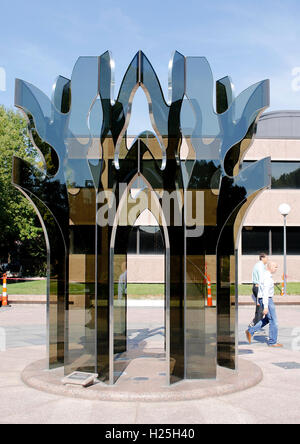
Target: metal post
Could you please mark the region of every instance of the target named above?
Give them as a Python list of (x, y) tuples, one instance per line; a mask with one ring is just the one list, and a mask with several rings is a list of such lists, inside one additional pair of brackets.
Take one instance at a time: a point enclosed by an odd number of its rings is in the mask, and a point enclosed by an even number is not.
[(286, 219), (289, 214), (291, 210), (291, 207), (287, 204), (284, 203), (279, 206), (278, 210), (280, 213), (284, 218), (284, 294), (286, 297), (287, 293), (287, 247), (286, 228)]
[(284, 295), (287, 296), (287, 247), (286, 230), (286, 218), (287, 216), (285, 214), (284, 219)]

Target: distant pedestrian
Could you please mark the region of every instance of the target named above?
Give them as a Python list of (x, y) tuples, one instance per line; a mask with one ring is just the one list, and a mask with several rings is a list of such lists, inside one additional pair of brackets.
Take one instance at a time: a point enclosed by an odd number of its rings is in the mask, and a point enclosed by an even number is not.
[(253, 321), (249, 325), (249, 327), (252, 327), (262, 320), (264, 316), (262, 308), (258, 300), (258, 294), (266, 269), (266, 265), (268, 262), (268, 256), (264, 253), (259, 254), (259, 261), (255, 265), (253, 269), (252, 276), (252, 281), (253, 285), (252, 290), (252, 297), (255, 303), (256, 310), (255, 311), (255, 315)]
[(245, 333), (249, 343), (251, 343), (252, 337), (254, 333), (258, 331), (262, 328), (269, 324), (269, 336), (268, 345), (271, 347), (282, 347), (282, 345), (277, 342), (278, 336), (278, 324), (276, 310), (275, 305), (273, 300), (274, 292), (274, 281), (271, 274), (274, 274), (278, 268), (277, 264), (273, 262), (269, 262), (267, 265), (267, 269), (264, 274), (263, 280), (262, 280), (258, 295), (258, 300), (262, 308), (264, 318), (258, 322), (255, 326), (248, 328)]
[(127, 275), (126, 264), (124, 261), (121, 266), (121, 270), (122, 274), (120, 274), (118, 284), (118, 300), (122, 300), (125, 296), (126, 299), (127, 293)]

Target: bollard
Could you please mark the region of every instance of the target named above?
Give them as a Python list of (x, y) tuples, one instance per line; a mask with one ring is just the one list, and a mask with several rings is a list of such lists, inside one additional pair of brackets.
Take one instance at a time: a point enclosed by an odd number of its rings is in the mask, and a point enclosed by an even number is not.
[(207, 274), (207, 305), (208, 307), (212, 307), (213, 305), (212, 297), (211, 286), (211, 282), (209, 277)]

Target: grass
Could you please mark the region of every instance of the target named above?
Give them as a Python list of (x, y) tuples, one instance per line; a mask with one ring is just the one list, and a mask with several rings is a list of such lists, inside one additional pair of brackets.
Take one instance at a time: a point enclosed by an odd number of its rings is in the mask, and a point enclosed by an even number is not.
[[(288, 283), (287, 286), (287, 294), (290, 295), (300, 295), (300, 283), (296, 282), (292, 282), (294, 283)], [(239, 286), (239, 294), (242, 295), (251, 295), (252, 291), (252, 285), (245, 285), (245, 284)], [(280, 295), (281, 293), (281, 288), (282, 284), (280, 283), (276, 285), (275, 286), (275, 295)]]
[[(46, 294), (46, 280), (39, 280), (37, 281), (30, 281), (14, 283), (8, 283), (8, 294), (15, 295), (42, 295)], [(151, 296), (157, 298), (162, 297), (164, 293), (164, 284), (128, 284), (128, 295), (134, 298), (144, 296)], [(300, 295), (300, 283), (287, 283), (287, 293), (290, 295)], [(239, 285), (239, 295), (247, 295), (251, 296), (252, 290), (252, 285)], [(83, 294), (84, 288), (84, 284), (71, 284), (70, 289), (72, 294)], [(281, 288), (281, 284), (275, 287), (275, 294), (280, 296)], [(214, 296), (216, 292), (215, 284), (212, 284), (212, 295)], [(232, 287), (232, 294), (234, 291), (234, 287)]]
[[(46, 294), (46, 280), (41, 280), (37, 281), (30, 281), (14, 283), (8, 283), (7, 288), (8, 294), (15, 295), (42, 295)], [(164, 292), (164, 284), (128, 284), (128, 295), (133, 296), (154, 296), (156, 297), (163, 296)], [(70, 292), (73, 294), (82, 294), (84, 291), (84, 284), (70, 284)]]
[(127, 292), (130, 297), (133, 296), (152, 296), (156, 297), (160, 296), (163, 297), (164, 293), (164, 284), (128, 284), (128, 288)]
[(14, 283), (9, 283), (9, 280), (7, 287), (8, 295), (45, 295), (46, 293), (46, 280), (40, 280), (36, 281), (29, 281)]

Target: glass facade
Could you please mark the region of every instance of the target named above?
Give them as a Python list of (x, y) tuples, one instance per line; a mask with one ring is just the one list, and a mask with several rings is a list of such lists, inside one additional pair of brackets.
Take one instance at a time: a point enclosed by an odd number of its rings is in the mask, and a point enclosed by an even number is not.
[[(198, 326), (190, 332), (191, 341), (185, 345), (188, 364), (187, 376), (194, 378), (208, 377), (212, 378), (216, 377), (215, 356), (219, 365), (232, 369), (236, 368), (237, 339), (236, 335), (237, 313), (237, 289), (232, 291), (237, 280), (237, 249), (240, 227), (247, 210), (260, 191), (270, 184), (270, 159), (265, 159), (240, 170), (240, 164), (252, 141), (257, 120), (268, 103), (269, 87), (268, 82), (262, 82), (252, 86), (235, 98), (233, 92), (231, 78), (225, 77), (216, 83), (216, 112), (213, 104), (214, 82), (210, 67), (206, 59), (199, 57), (186, 57), (186, 92), (181, 114), (182, 131), (190, 149), (189, 156), (183, 165), (183, 175), (186, 189), (195, 201), (200, 190), (203, 197), (203, 218), (193, 230), (187, 229), (186, 238), (186, 279), (190, 281), (186, 288), (186, 311), (187, 333), (192, 326)], [(210, 252), (214, 254), (217, 272), (216, 282), (217, 302), (217, 329), (212, 323), (212, 313), (205, 309), (205, 294), (201, 287), (200, 283), (205, 273), (205, 266)], [(202, 344), (203, 348), (196, 348), (195, 343)], [(195, 300), (199, 309), (195, 311)], [(187, 204), (186, 211), (190, 208)]]
[[(237, 275), (237, 246), (243, 219), (250, 205), (260, 192), (270, 186), (270, 158), (265, 159), (240, 169), (240, 165), (251, 143), (259, 117), (269, 104), (269, 81), (261, 81), (234, 98), (231, 81), (227, 76), (215, 84), (207, 59), (200, 57), (186, 57), (175, 51), (169, 66), (169, 101), (165, 99), (157, 75), (144, 53), (139, 51), (129, 65), (116, 98), (113, 91), (114, 82), (113, 61), (108, 51), (99, 57), (82, 57), (78, 59), (70, 80), (58, 76), (51, 100), (31, 84), (16, 80), (16, 105), (28, 118), (30, 136), (44, 160), (43, 171), (19, 159), (14, 160), (13, 183), (34, 205), (44, 229), (48, 252), (48, 275), (49, 367), (64, 365), (66, 374), (76, 370), (97, 373), (104, 383), (114, 384), (128, 364), (127, 345), (127, 290), (128, 254), (163, 254), (165, 258), (165, 314), (167, 383), (175, 383), (185, 379), (216, 378), (216, 364), (232, 369), (236, 369), (237, 345), (237, 293), (234, 289)], [(130, 146), (127, 135), (133, 97), (140, 86), (147, 97), (153, 131), (140, 134)], [(207, 307), (207, 262), (216, 272), (217, 307)], [(157, 221), (157, 227), (136, 226), (138, 218), (147, 208)], [(183, 137), (190, 151), (184, 160), (180, 154)], [(216, 87), (217, 104), (212, 103)]]
[(156, 226), (137, 226), (132, 229), (130, 234), (128, 247), (127, 252), (129, 254), (155, 255), (164, 254), (164, 242), (162, 234), (160, 228)]
[[(284, 247), (283, 242), (284, 238), (283, 231), (283, 227), (244, 227), (242, 234), (242, 255), (257, 255), (263, 252), (265, 252), (270, 255), (282, 255)], [(287, 255), (300, 255), (300, 231), (299, 227), (287, 227)]]
[[(294, 161), (271, 161), (272, 173), (272, 178), (271, 189), (300, 189), (300, 162)], [(244, 165), (247, 166), (254, 162), (248, 161), (243, 161)]]

